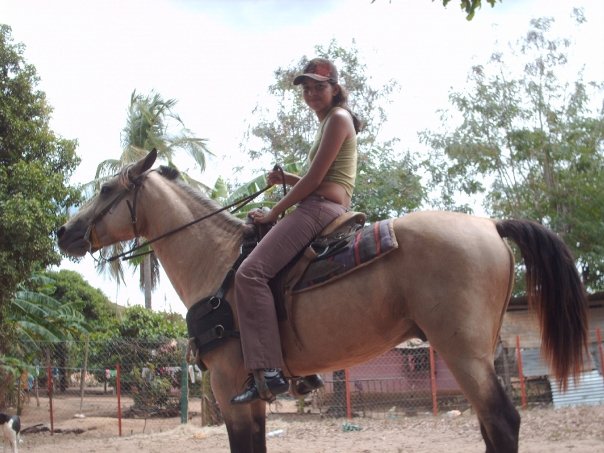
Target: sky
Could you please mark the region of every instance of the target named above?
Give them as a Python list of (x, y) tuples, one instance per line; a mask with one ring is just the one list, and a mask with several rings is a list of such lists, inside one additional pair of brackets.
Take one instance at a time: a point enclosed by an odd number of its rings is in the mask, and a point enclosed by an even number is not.
[[(438, 127), (438, 109), (447, 108), (449, 91), (463, 89), (471, 65), (485, 63), (494, 48), (519, 39), (527, 32), (531, 18), (554, 17), (556, 33), (574, 38), (573, 65), (585, 65), (585, 80), (604, 80), (604, 2), (600, 0), (504, 0), (492, 9), (486, 2), (469, 23), (455, 0), (444, 9), (440, 0), (289, 0), (106, 0), (93, 2), (78, 0), (0, 0), (0, 23), (11, 25), (13, 41), (25, 44), (25, 60), (35, 66), (41, 79), (39, 86), (54, 109), (50, 127), (63, 138), (78, 140), (77, 152), (82, 161), (70, 182), (77, 184), (92, 181), (98, 162), (121, 155), (121, 136), (132, 91), (147, 94), (154, 90), (164, 98), (178, 100), (174, 109), (194, 136), (205, 137), (213, 154), (203, 175), (184, 159), (180, 168), (211, 186), (218, 176), (232, 177), (235, 166), (252, 167), (241, 147), (255, 107), (269, 103), (267, 89), (274, 80), (273, 70), (296, 63), (302, 56), (312, 57), (316, 45), (327, 45), (333, 38), (343, 47), (355, 45), (370, 77), (369, 83), (378, 87), (392, 79), (398, 82), (401, 90), (391, 95), (381, 139), (399, 138), (405, 149), (418, 149), (417, 132)], [(119, 284), (95, 271), (94, 260), (89, 256), (77, 264), (64, 259), (61, 268), (79, 271), (89, 283), (122, 305), (144, 305), (144, 297), (138, 286), (138, 276), (126, 268), (126, 283)], [(185, 309), (164, 274), (160, 288), (153, 293), (153, 309), (185, 314)], [(582, 7), (588, 22), (578, 31), (569, 19), (572, 7)]]

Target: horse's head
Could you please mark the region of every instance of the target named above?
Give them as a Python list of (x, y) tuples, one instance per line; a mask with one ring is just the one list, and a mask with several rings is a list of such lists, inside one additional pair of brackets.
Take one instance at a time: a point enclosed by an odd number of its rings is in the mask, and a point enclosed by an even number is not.
[(138, 235), (136, 223), (136, 201), (137, 193), (147, 172), (153, 164), (158, 154), (155, 149), (146, 156), (134, 164), (124, 168), (119, 174), (103, 184), (98, 194), (93, 197), (80, 211), (58, 230), (57, 234), (59, 247), (68, 254), (74, 256), (83, 256), (88, 252), (94, 252), (103, 247), (125, 240), (131, 239)]

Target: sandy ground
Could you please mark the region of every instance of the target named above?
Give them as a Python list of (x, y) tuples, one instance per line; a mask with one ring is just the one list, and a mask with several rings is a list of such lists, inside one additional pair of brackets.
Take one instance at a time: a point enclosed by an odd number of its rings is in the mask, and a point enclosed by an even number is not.
[[(323, 452), (336, 453), (395, 452), (432, 453), (438, 452), (457, 453), (485, 452), (475, 416), (469, 411), (460, 415), (449, 413), (434, 417), (429, 414), (376, 419), (368, 418), (356, 418), (349, 420), (338, 418), (324, 418), (316, 414), (298, 415), (287, 412), (282, 411), (270, 413), (267, 420), (267, 433), (278, 431), (276, 436), (269, 436), (267, 443), (269, 452)], [(87, 416), (83, 418), (64, 418), (54, 423), (55, 434), (51, 436), (49, 432), (24, 434), (20, 451), (36, 453), (125, 452), (154, 452), (161, 453), (190, 451), (229, 452), (225, 426), (201, 428), (199, 416), (192, 417), (188, 424), (182, 425), (179, 418), (163, 419), (124, 419), (122, 425), (122, 437), (118, 436), (117, 419), (109, 417)], [(543, 408), (529, 409), (521, 411), (523, 421), (520, 436), (520, 451), (528, 453), (564, 452), (579, 453), (604, 453), (604, 405), (561, 409)], [(24, 429), (38, 424), (48, 425), (48, 407), (28, 407), (21, 419)], [(57, 413), (78, 413), (79, 399), (70, 398), (53, 402)]]

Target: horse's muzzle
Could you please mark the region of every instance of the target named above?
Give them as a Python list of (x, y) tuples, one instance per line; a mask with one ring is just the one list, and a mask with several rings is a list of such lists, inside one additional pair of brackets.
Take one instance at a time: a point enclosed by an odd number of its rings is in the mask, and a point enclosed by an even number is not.
[(71, 256), (78, 257), (82, 257), (87, 253), (92, 251), (92, 243), (83, 235), (73, 234), (73, 231), (68, 229), (64, 225), (57, 230), (58, 245), (60, 249)]

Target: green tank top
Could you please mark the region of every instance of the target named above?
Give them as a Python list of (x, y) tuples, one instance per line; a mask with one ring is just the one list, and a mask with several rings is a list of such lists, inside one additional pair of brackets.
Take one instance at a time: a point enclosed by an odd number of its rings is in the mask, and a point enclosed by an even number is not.
[[(343, 142), (339, 151), (336, 157), (325, 176), (325, 180), (337, 183), (344, 187), (347, 194), (351, 197), (355, 186), (357, 167), (357, 145), (356, 134), (352, 137), (347, 139)], [(323, 130), (327, 120), (336, 108), (334, 107), (321, 122), (308, 155), (309, 162), (312, 162), (316, 155), (322, 138)]]

